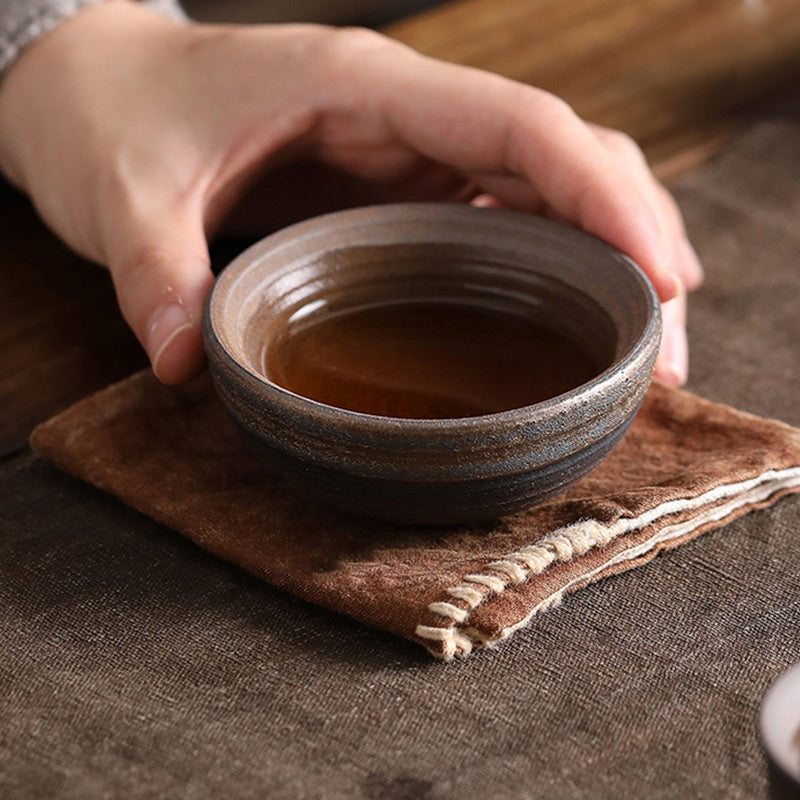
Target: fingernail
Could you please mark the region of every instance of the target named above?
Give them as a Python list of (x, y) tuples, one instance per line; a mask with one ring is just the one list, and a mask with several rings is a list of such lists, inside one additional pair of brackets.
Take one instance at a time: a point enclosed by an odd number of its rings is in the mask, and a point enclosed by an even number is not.
[(661, 372), (660, 376), (664, 382), (677, 387), (682, 386), (686, 381), (686, 376), (680, 373), (672, 367), (666, 366)]
[(683, 284), (679, 276), (673, 272), (670, 272), (668, 279), (671, 285), (669, 290), (669, 299), (677, 298), (684, 290)]
[(688, 344), (685, 329), (681, 326), (673, 326), (665, 329), (662, 350), (662, 361), (661, 372), (665, 380), (676, 385), (682, 385), (686, 382), (688, 375)]
[(681, 251), (682, 263), (684, 267), (685, 277), (685, 281), (689, 289), (695, 289), (703, 282), (704, 276), (704, 272), (697, 254), (694, 248), (688, 239), (683, 239), (680, 245)]
[(679, 275), (677, 275), (674, 269), (674, 261), (670, 254), (670, 257), (665, 257), (657, 262), (657, 271), (653, 273), (651, 279), (659, 297), (662, 302), (667, 302), (676, 297), (682, 292), (684, 287)]
[(500, 208), (500, 203), (496, 197), (487, 193), (483, 193), (476, 196), (470, 201), (473, 206), (481, 208)]
[(652, 262), (658, 272), (665, 276), (672, 273), (672, 250), (667, 237), (656, 216), (651, 211), (647, 215), (647, 237), (650, 248)]
[(151, 316), (147, 330), (147, 351), (154, 371), (158, 376), (158, 363), (171, 344), (180, 333), (194, 326), (194, 321), (181, 302), (170, 301), (157, 309)]

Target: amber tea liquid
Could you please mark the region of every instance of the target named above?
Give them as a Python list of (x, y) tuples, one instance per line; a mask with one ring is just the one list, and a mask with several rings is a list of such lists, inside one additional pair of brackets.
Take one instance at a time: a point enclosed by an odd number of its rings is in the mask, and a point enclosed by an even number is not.
[(591, 358), (569, 339), (521, 315), (465, 303), (427, 300), (362, 306), (309, 315), (289, 325), (285, 332), (264, 349), (263, 368), (270, 380), (296, 393), (330, 405), (359, 412), (393, 417), (434, 419), (476, 416), (514, 409), (553, 397), (592, 379), (599, 372)]

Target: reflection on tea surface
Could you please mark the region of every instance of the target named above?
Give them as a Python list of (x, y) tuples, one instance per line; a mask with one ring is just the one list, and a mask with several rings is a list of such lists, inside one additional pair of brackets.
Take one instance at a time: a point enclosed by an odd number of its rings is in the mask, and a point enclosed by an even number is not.
[(561, 394), (596, 376), (599, 371), (588, 354), (567, 338), (521, 315), (456, 301), (417, 300), (351, 307), (331, 312), (323, 309), (296, 316), (285, 331), (263, 349), (263, 370), (270, 380), (296, 393), (330, 405), (359, 412), (394, 417), (432, 419), (478, 416), (526, 406)]

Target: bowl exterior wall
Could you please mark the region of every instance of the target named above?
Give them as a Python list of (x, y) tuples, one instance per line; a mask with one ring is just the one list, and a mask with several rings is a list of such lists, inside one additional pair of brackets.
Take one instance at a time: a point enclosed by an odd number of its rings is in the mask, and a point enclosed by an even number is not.
[[(620, 440), (639, 408), (650, 382), (661, 333), (658, 301), (648, 282), (625, 257), (589, 235), (524, 215), (458, 206), (421, 205), (361, 209), (311, 221), (265, 240), (238, 258), (221, 276), (209, 300), (204, 321), (204, 341), (217, 390), (235, 421), (272, 465), (308, 489), (345, 508), (374, 516), (419, 524), (452, 524), (490, 518), (529, 506), (562, 491), (600, 463)], [(423, 241), (456, 241), (495, 247), (499, 253), (510, 252), (514, 269), (539, 269), (550, 279), (560, 271), (549, 255), (587, 258), (583, 273), (572, 261), (564, 266), (584, 293), (595, 286), (600, 305), (613, 323), (618, 345), (614, 363), (590, 382), (552, 400), (494, 415), (452, 420), (409, 420), (358, 414), (311, 401), (282, 389), (257, 373), (245, 345), (247, 323), (268, 298), (264, 286), (282, 285), (283, 296), (295, 291), (299, 280), (321, 281), (320, 264), (328, 246), (337, 254), (331, 270), (322, 276), (327, 282), (347, 273), (340, 256), (348, 242), (361, 249), (365, 237), (373, 248), (386, 238), (395, 246), (398, 228), (386, 222), (394, 215)], [(549, 256), (544, 260), (527, 256), (539, 240)], [(596, 277), (620, 275), (615, 285), (608, 286)], [(518, 240), (513, 251), (508, 251), (508, 231)]]
[(578, 452), (537, 470), (494, 478), (433, 483), (372, 478), (320, 467), (287, 455), (283, 449), (270, 446), (263, 439), (242, 428), (244, 434), (254, 449), (267, 463), (294, 483), (344, 510), (403, 524), (448, 526), (483, 522), (528, 508), (560, 493), (600, 465), (623, 438), (632, 420), (628, 419), (603, 439)]

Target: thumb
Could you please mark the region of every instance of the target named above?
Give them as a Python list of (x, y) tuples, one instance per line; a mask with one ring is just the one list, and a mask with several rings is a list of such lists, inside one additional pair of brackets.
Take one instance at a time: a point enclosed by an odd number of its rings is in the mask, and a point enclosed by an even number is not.
[(120, 307), (125, 318), (146, 351), (156, 377), (166, 384), (180, 384), (201, 371), (205, 362), (201, 333), (201, 322), (205, 300), (213, 282), (208, 251), (202, 225), (199, 221), (174, 219), (136, 225), (136, 229), (110, 243), (108, 260)]

